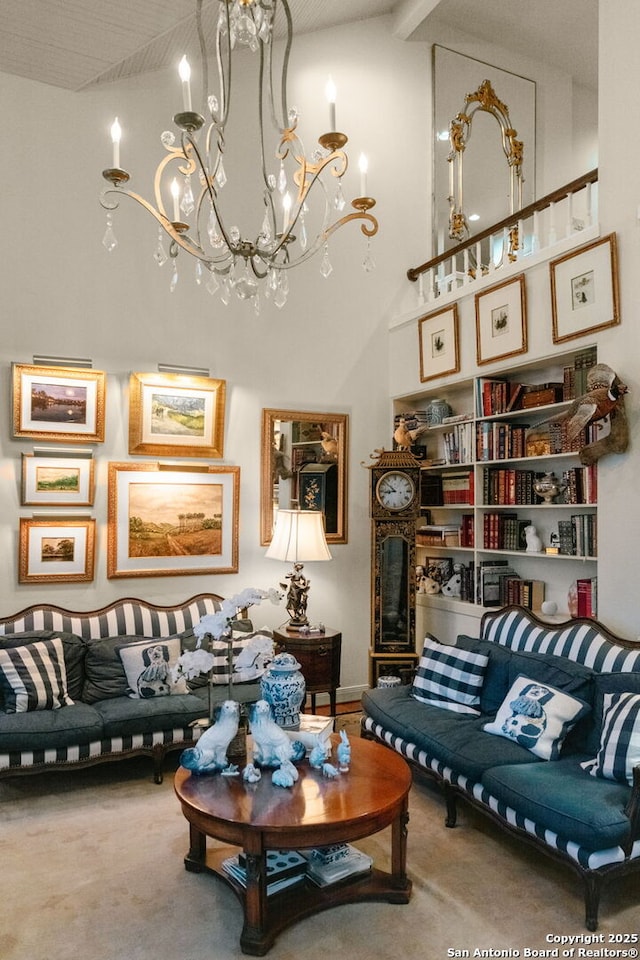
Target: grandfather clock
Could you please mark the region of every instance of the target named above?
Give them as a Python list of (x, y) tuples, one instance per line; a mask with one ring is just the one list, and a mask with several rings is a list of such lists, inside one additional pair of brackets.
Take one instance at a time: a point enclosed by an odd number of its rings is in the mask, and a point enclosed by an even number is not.
[(377, 461), (367, 467), (371, 472), (370, 495), (370, 509), (372, 525), (372, 572), (371, 587), (372, 601), (370, 667), (370, 685), (375, 686), (381, 675), (398, 675), (405, 683), (410, 681), (417, 659), (415, 648), (415, 525), (420, 513), (420, 464), (409, 451), (380, 451)]

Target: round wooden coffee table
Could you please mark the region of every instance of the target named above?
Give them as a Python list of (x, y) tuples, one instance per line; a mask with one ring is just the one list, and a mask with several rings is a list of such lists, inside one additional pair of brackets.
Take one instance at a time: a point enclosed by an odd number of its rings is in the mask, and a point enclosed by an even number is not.
[[(351, 738), (352, 760), (349, 771), (329, 780), (305, 761), (298, 764), (299, 778), (291, 789), (273, 786), (270, 771), (266, 770), (258, 784), (246, 784), (241, 778), (216, 775), (196, 776), (180, 766), (175, 777), (175, 790), (189, 825), (190, 849), (185, 858), (185, 869), (195, 872), (210, 871), (233, 889), (244, 908), (244, 923), (239, 945), (244, 953), (260, 956), (266, 954), (281, 931), (300, 919), (341, 904), (374, 901), (408, 904), (412, 884), (406, 875), (406, 845), (411, 772), (405, 760), (392, 750), (374, 742)], [(267, 895), (266, 854), (269, 850), (298, 850), (356, 841), (391, 825), (391, 871), (387, 872), (376, 868), (329, 886), (319, 888), (308, 877), (288, 889)], [(223, 870), (222, 862), (239, 850), (243, 850), (246, 866), (246, 888)], [(207, 848), (207, 837), (232, 845)]]

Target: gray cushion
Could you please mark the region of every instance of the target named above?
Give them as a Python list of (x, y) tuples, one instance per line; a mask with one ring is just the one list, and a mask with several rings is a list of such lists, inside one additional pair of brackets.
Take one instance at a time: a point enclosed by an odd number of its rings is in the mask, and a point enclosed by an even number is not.
[(482, 783), (493, 796), (515, 809), (523, 816), (531, 818), (537, 825), (553, 831), (561, 838), (574, 841), (593, 851), (620, 845), (628, 834), (629, 822), (623, 811), (629, 797), (629, 787), (616, 782), (589, 776), (580, 766), (580, 761), (587, 758), (583, 755), (575, 755), (549, 763), (510, 766), (488, 769), (482, 778)]
[(21, 714), (8, 714), (0, 713), (0, 752), (26, 751), (61, 748), (77, 744), (84, 744), (101, 739), (103, 734), (102, 719), (92, 706), (77, 702), (73, 705), (56, 710), (35, 711)]
[(126, 736), (183, 727), (195, 720), (208, 715), (208, 705), (206, 699), (190, 694), (153, 698), (144, 701), (126, 696), (104, 700), (95, 704), (94, 708), (101, 718), (104, 726), (104, 735), (109, 737)]

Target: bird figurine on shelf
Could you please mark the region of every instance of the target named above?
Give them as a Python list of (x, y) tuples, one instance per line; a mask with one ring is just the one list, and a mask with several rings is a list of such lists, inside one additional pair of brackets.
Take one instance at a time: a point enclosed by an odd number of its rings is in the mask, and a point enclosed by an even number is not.
[(407, 422), (404, 418), (400, 418), (398, 425), (394, 432), (394, 440), (397, 444), (397, 448), (401, 450), (411, 450), (411, 447), (416, 444), (417, 440), (429, 429), (427, 425), (422, 425), (413, 429), (408, 429)]
[(330, 460), (338, 460), (338, 440), (329, 433), (325, 431), (321, 431), (321, 444), (323, 452), (323, 459)]
[(562, 416), (557, 418), (553, 422), (566, 422), (568, 439), (573, 440), (589, 423), (599, 421), (610, 415), (628, 389), (626, 385), (622, 383), (613, 370), (605, 364), (598, 364), (590, 368), (587, 375), (587, 382), (588, 392), (580, 397), (576, 398)]

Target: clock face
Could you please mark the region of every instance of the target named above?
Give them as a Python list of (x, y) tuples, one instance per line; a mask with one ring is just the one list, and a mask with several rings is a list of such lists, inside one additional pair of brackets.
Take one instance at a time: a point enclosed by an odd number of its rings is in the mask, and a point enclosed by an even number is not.
[(390, 511), (400, 511), (408, 507), (415, 497), (415, 485), (411, 477), (402, 472), (394, 471), (388, 471), (378, 481), (376, 487), (376, 497), (380, 505)]

